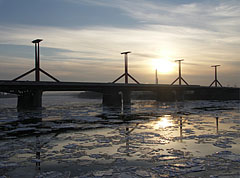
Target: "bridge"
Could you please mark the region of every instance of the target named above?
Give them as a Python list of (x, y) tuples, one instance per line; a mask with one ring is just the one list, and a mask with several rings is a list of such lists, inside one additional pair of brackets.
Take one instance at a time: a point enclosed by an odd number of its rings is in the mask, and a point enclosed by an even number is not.
[[(99, 92), (103, 94), (102, 100), (104, 105), (116, 106), (124, 104), (131, 104), (131, 92), (136, 91), (150, 91), (154, 93), (156, 97), (156, 100), (163, 101), (173, 101), (177, 100), (180, 101), (185, 99), (204, 100), (229, 100), (240, 99), (240, 89), (238, 88), (223, 87), (217, 79), (216, 66), (215, 66), (215, 79), (211, 85), (215, 82), (215, 87), (204, 86), (196, 85), (190, 85), (182, 78), (181, 73), (181, 61), (183, 60), (178, 60), (179, 64), (179, 76), (173, 83), (169, 85), (163, 84), (142, 84), (139, 82), (132, 76), (128, 72), (128, 52), (123, 52), (125, 59), (125, 72), (119, 77), (111, 83), (103, 83), (81, 82), (62, 82), (40, 68), (40, 53), (39, 44), (42, 40), (39, 39), (32, 41), (35, 45), (35, 68), (27, 72), (12, 80), (0, 80), (0, 92), (4, 92), (8, 93), (17, 94), (18, 100), (17, 107), (20, 109), (34, 109), (42, 107), (42, 96), (43, 92), (50, 91), (90, 91)], [(35, 72), (35, 81), (17, 81), (20, 79), (33, 72)], [(40, 81), (40, 72), (46, 75), (56, 82)], [(128, 83), (128, 76), (137, 83), (133, 84)], [(125, 83), (115, 83), (123, 77), (125, 78)], [(178, 79), (179, 81), (179, 85), (173, 85)], [(186, 85), (180, 84), (182, 79)], [(217, 85), (218, 83), (220, 86), (219, 88)]]

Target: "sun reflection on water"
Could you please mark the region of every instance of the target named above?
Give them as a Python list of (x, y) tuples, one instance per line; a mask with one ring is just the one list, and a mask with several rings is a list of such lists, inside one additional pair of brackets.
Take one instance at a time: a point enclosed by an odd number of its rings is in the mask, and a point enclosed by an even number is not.
[(160, 117), (157, 119), (159, 120), (154, 123), (154, 129), (166, 128), (167, 127), (173, 126), (173, 124), (171, 120), (170, 121), (170, 116), (168, 115), (164, 115), (166, 116)]

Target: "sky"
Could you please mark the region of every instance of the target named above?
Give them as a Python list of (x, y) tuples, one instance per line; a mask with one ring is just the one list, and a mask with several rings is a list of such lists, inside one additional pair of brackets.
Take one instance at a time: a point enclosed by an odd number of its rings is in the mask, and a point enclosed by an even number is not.
[[(168, 71), (162, 71), (159, 67), (158, 76), (159, 83), (166, 84), (172, 83), (178, 77), (178, 66), (175, 60), (184, 59), (182, 63), (182, 76), (189, 84), (209, 86), (214, 79), (214, 69), (210, 66), (219, 64), (218, 73), (218, 78), (223, 86), (240, 86), (240, 59), (239, 55), (240, 45), (240, 0), (235, 0), (0, 0), (0, 80), (11, 80), (34, 67), (34, 46), (31, 41), (38, 38), (43, 39), (40, 45), (41, 68), (48, 72), (61, 81), (96, 82), (111, 82), (124, 73), (124, 57), (120, 53), (124, 51), (132, 51), (129, 55), (129, 73), (141, 83), (155, 83), (155, 70), (154, 61), (160, 61), (160, 65)], [(34, 80), (34, 74), (32, 74), (21, 80)], [(42, 75), (41, 80), (52, 80)]]

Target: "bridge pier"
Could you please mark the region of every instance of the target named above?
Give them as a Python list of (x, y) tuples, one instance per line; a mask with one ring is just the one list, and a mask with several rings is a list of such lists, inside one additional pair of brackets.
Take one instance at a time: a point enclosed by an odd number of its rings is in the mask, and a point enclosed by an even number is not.
[(122, 99), (123, 105), (130, 105), (131, 103), (131, 92), (129, 91), (123, 91), (122, 94)]
[(107, 92), (103, 93), (103, 97), (102, 101), (103, 105), (108, 106), (118, 106), (127, 105), (131, 104), (131, 92), (129, 91), (123, 91), (119, 92)]
[(157, 101), (175, 101), (176, 97), (175, 95), (176, 95), (174, 91), (173, 90), (165, 89), (160, 89), (154, 92), (156, 92), (156, 97)]
[(182, 101), (184, 100), (184, 96), (185, 94), (184, 89), (160, 89), (157, 91), (155, 91), (156, 95), (157, 101)]
[(105, 92), (104, 94), (103, 92), (102, 104), (106, 106), (121, 106), (122, 104), (122, 98), (120, 93), (116, 92)]
[(174, 91), (176, 91), (175, 98), (176, 96), (176, 101), (184, 101), (184, 96), (185, 94), (184, 89), (178, 89)]
[(17, 108), (20, 109), (38, 109), (42, 108), (42, 91), (40, 90), (35, 90), (33, 91), (26, 91), (18, 95)]

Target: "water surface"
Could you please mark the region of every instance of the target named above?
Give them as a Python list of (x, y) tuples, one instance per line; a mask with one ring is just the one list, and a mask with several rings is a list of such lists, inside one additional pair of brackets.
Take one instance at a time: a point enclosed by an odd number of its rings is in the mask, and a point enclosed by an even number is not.
[(101, 100), (90, 100), (69, 96), (43, 96), (43, 103), (44, 109), (40, 111), (16, 111), (16, 98), (0, 99), (0, 175), (8, 177), (150, 177), (195, 177), (225, 176), (233, 177), (239, 177), (240, 155), (240, 113), (238, 101), (191, 101), (166, 103), (153, 101), (132, 101), (132, 105), (121, 108), (102, 107)]

